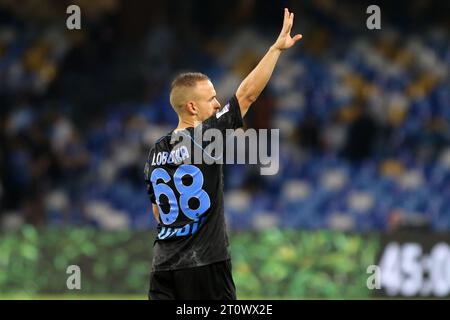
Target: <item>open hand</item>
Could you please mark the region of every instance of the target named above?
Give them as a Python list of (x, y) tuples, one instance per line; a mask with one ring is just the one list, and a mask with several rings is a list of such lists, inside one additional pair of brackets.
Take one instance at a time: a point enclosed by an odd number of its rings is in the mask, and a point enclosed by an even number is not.
[(273, 47), (280, 50), (284, 50), (289, 48), (291, 47), (298, 41), (302, 38), (302, 34), (298, 34), (293, 37), (292, 38), (290, 34), (294, 19), (294, 13), (290, 13), (288, 9), (286, 7), (284, 10), (284, 18), (283, 25), (282, 29), (278, 38), (274, 44)]

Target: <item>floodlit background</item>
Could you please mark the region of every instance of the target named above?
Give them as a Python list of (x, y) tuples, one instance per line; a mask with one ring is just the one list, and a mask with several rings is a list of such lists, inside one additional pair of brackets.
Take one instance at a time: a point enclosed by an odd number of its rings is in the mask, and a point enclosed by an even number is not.
[[(437, 298), (450, 296), (450, 39), (449, 3), (445, 1), (377, 1), (381, 9), (382, 30), (366, 29), (367, 8), (371, 1), (258, 1), (254, 0), (218, 1), (133, 1), (115, 0), (81, 1), (42, 0), (0, 1), (0, 298), (146, 298), (155, 226), (142, 175), (148, 149), (155, 140), (176, 126), (177, 119), (168, 101), (170, 79), (179, 72), (189, 70), (205, 72), (215, 84), (222, 106), (279, 35), (285, 5), (295, 13), (294, 33), (303, 33), (303, 40), (283, 55), (269, 84), (244, 120), (247, 128), (280, 128), (280, 172), (274, 176), (260, 176), (257, 166), (228, 165), (225, 170), (225, 212), (230, 233), (233, 256), (233, 271), (239, 298), (258, 299), (343, 299), (413, 296)], [(81, 9), (81, 30), (66, 30), (66, 7), (77, 3)], [(81, 290), (66, 289), (66, 267), (77, 264), (82, 270)], [(382, 289), (369, 291), (367, 267), (374, 264), (382, 266)]]

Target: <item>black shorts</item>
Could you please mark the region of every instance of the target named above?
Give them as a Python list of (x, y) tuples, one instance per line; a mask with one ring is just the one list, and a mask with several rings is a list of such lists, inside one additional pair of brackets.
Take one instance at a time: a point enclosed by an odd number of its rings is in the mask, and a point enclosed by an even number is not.
[(156, 271), (151, 273), (150, 282), (149, 299), (154, 300), (236, 300), (236, 294), (235, 285), (232, 276), (232, 269), (230, 260), (223, 261), (203, 266), (176, 270), (164, 271)]

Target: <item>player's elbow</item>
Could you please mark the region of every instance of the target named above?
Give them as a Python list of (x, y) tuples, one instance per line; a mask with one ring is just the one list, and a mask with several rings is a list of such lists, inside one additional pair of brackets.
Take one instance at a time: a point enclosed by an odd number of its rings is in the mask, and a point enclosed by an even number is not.
[(159, 211), (157, 205), (153, 203), (152, 205), (153, 213), (154, 217), (159, 224), (160, 222), (159, 215)]

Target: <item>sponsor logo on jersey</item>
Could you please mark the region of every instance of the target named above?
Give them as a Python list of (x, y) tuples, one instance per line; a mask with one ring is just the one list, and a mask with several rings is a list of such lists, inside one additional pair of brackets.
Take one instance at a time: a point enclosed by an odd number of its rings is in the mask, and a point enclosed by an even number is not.
[(216, 117), (218, 120), (221, 116), (229, 111), (230, 104), (228, 102), (221, 110), (216, 113)]

